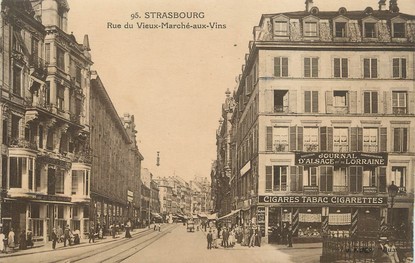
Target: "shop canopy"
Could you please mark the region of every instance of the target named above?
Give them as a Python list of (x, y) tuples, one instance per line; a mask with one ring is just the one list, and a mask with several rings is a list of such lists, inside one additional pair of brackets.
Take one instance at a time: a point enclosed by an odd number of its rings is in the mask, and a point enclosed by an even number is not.
[(217, 219), (220, 220), (221, 220), (229, 217), (239, 212), (241, 210), (239, 209), (235, 210), (232, 211), (228, 214)]
[(208, 216), (204, 213), (199, 213), (197, 216), (200, 218), (207, 218)]
[(162, 216), (158, 213), (154, 212), (151, 212), (152, 216), (156, 218), (160, 218), (161, 220)]
[(216, 220), (217, 218), (217, 213), (212, 214), (208, 215), (207, 216), (208, 220)]

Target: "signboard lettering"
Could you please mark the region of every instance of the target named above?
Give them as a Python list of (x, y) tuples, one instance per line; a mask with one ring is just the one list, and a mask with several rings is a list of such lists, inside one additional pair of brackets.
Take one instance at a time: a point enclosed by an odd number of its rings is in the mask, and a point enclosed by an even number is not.
[(260, 195), (259, 198), (259, 203), (278, 204), (296, 204), (294, 203), (301, 204), (346, 204), (369, 205), (387, 205), (387, 197), (376, 197), (354, 196), (264, 196)]
[(345, 166), (354, 165), (382, 166), (386, 166), (388, 163), (388, 157), (387, 153), (365, 153), (361, 152), (345, 153), (319, 152), (300, 152), (295, 154), (295, 164), (298, 165), (310, 166), (327, 165)]

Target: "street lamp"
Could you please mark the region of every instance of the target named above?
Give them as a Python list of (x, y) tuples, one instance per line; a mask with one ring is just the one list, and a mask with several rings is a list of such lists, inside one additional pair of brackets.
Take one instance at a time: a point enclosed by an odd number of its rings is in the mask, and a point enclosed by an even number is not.
[(391, 212), (390, 225), (393, 231), (394, 228), (393, 225), (393, 212), (394, 198), (395, 198), (397, 194), (399, 189), (394, 183), (394, 181), (392, 181), (392, 184), (388, 186), (388, 193), (391, 198)]

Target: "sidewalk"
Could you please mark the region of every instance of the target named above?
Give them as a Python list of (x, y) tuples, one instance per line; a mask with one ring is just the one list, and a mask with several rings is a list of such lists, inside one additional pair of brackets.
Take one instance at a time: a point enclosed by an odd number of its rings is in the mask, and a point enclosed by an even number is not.
[[(35, 244), (33, 248), (29, 248), (25, 250), (20, 250), (19, 251), (17, 247), (13, 252), (4, 253), (0, 253), (0, 258), (34, 254), (53, 251), (63, 250), (70, 249), (78, 248), (88, 246), (92, 246), (105, 243), (113, 242), (118, 240), (122, 240), (125, 235), (125, 232), (120, 232), (114, 240), (111, 236), (106, 236), (102, 239), (95, 239), (95, 243), (89, 243), (87, 239), (82, 239), (80, 244), (64, 247), (62, 242), (56, 244), (56, 249), (54, 250), (52, 248), (52, 242), (50, 241), (46, 243), (39, 243)], [(141, 228), (139, 229), (135, 229), (129, 233), (133, 236), (146, 231), (153, 231), (153, 229), (145, 228)]]

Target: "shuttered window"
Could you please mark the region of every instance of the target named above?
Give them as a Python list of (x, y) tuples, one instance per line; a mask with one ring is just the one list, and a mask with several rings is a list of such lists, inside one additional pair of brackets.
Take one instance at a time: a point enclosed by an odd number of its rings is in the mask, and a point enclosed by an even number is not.
[(378, 189), (380, 193), (385, 193), (386, 191), (386, 167), (379, 167), (379, 189)]
[(380, 127), (380, 151), (382, 152), (386, 152), (387, 150), (387, 129), (386, 127), (382, 127), (381, 129)]
[(378, 113), (378, 92), (374, 91), (368, 91), (364, 92), (364, 113)]
[(376, 78), (378, 77), (377, 70), (377, 59), (373, 58), (365, 58), (364, 61), (364, 78)]
[(408, 139), (407, 132), (407, 128), (394, 128), (394, 146), (393, 151), (396, 152), (407, 152)]
[(318, 91), (305, 91), (304, 94), (304, 104), (305, 102), (304, 108), (306, 113), (318, 113)]
[(404, 58), (393, 58), (393, 78), (406, 78), (406, 59)]
[(334, 77), (339, 78), (347, 78), (348, 76), (348, 59), (346, 58), (334, 58)]
[(363, 167), (359, 166), (352, 166), (349, 168), (350, 174), (350, 192), (354, 193), (358, 193), (362, 192), (362, 183)]
[(266, 166), (266, 189), (264, 190), (268, 191), (272, 191), (272, 168), (274, 167), (270, 166)]
[(273, 127), (268, 126), (267, 128), (266, 126), (266, 150), (268, 151), (272, 151), (273, 141)]
[(318, 58), (304, 58), (304, 77), (314, 77), (312, 78), (318, 77)]
[(290, 191), (302, 191), (303, 183), (303, 166), (291, 166), (290, 169)]
[(288, 77), (288, 58), (286, 57), (275, 57), (274, 60), (274, 76), (279, 77)]
[(321, 166), (320, 169), (320, 191), (326, 192), (327, 191), (333, 191), (333, 167), (327, 166)]

